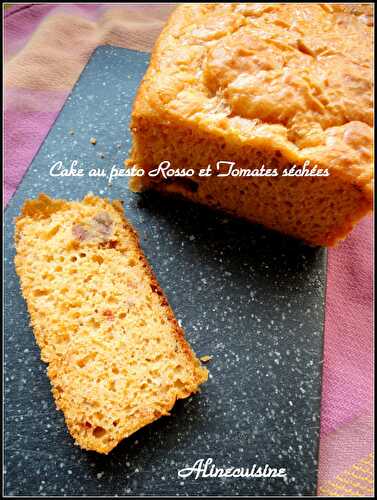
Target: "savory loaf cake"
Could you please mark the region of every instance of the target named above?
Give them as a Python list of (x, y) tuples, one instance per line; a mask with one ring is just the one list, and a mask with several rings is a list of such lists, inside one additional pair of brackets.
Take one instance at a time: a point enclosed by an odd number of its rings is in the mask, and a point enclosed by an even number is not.
[[(372, 207), (372, 128), (373, 118), (372, 95), (372, 29), (373, 16), (371, 4), (331, 4), (301, 3), (280, 4), (214, 3), (210, 4), (186, 4), (176, 9), (159, 38), (134, 104), (131, 123), (133, 143), (128, 164), (144, 169), (146, 175), (131, 179), (130, 187), (135, 191), (151, 188), (180, 195), (190, 200), (218, 208), (317, 245), (333, 245), (348, 234), (352, 228)], [(234, 162), (236, 167), (251, 171), (257, 168), (276, 169), (278, 176), (220, 177), (215, 175), (200, 177), (197, 172), (210, 164), (214, 169), (218, 161)], [(148, 177), (148, 173), (164, 161), (170, 161), (173, 169), (194, 168), (194, 176), (179, 178)], [(328, 176), (297, 175), (306, 161), (319, 172), (329, 172)], [(296, 175), (282, 175), (296, 165)]]
[(141, 250), (136, 233), (126, 219), (120, 202), (113, 202), (90, 195), (80, 202), (56, 201), (41, 193), (38, 199), (26, 202), (16, 222), (15, 240), (17, 253), (15, 263), (43, 361), (48, 362), (48, 375), (51, 381), (56, 405), (64, 414), (69, 431), (82, 448), (107, 454), (123, 439), (147, 424), (170, 412), (177, 399), (189, 397), (207, 377), (207, 373), (190, 348)]

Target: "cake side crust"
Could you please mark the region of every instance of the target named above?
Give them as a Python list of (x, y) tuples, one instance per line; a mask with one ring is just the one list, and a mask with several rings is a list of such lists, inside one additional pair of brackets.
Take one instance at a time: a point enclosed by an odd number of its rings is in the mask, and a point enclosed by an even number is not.
[[(195, 128), (189, 129), (175, 125), (169, 126), (143, 121), (143, 126), (138, 129), (140, 133), (134, 135), (133, 154), (127, 163), (143, 168), (146, 173), (144, 177), (136, 177), (130, 180), (131, 190), (138, 191), (153, 189), (178, 194), (189, 200), (227, 211), (232, 214), (304, 240), (313, 245), (332, 246), (345, 237), (355, 224), (371, 210), (373, 204), (371, 185), (362, 178), (357, 179), (342, 175), (343, 171), (330, 171), (329, 177), (282, 177), (283, 170), (293, 166), (281, 153), (279, 149), (274, 151), (226, 142), (221, 137), (204, 133), (200, 134)], [(197, 176), (199, 170), (211, 163), (213, 170), (218, 160), (235, 162), (235, 168), (252, 170), (264, 166), (278, 171), (279, 177), (213, 177), (207, 178)], [(149, 177), (149, 172), (162, 162), (170, 159), (172, 168), (193, 168), (196, 175), (189, 178), (177, 178)], [(318, 165), (325, 170), (327, 165)], [(314, 167), (313, 162), (308, 168)]]

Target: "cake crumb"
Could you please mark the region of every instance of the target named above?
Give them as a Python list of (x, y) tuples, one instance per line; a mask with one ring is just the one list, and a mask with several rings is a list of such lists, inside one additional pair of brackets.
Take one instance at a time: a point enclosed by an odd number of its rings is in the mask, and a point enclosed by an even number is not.
[[(38, 326), (47, 313), (54, 322), (55, 301), (46, 301), (54, 288), (51, 271), (58, 280), (63, 269), (62, 261), (66, 260), (70, 271), (64, 284), (76, 309), (73, 315), (62, 314), (59, 320), (61, 330), (78, 332), (81, 341), (74, 346), (74, 362), (47, 372), (65, 411), (66, 420), (73, 422), (69, 429), (74, 439), (82, 448), (105, 454), (109, 453), (123, 438), (170, 412), (175, 401), (196, 392), (199, 385), (208, 379), (207, 371), (190, 349), (182, 332), (178, 332), (175, 317), (149, 266), (144, 259), (137, 234), (123, 214), (121, 203), (88, 195), (81, 201), (53, 200), (43, 193), (35, 200), (27, 200), (22, 214), (16, 221), (17, 254), (15, 258), (16, 269), (23, 285), (22, 290), (27, 301), (33, 325)], [(143, 366), (133, 372), (126, 392), (119, 391), (118, 377), (122, 377), (123, 366)], [(42, 354), (64, 340), (66, 349), (70, 350), (71, 338), (55, 339), (52, 329), (41, 346)], [(125, 332), (135, 324), (135, 320), (146, 328), (139, 328), (137, 339), (114, 334), (114, 321)], [(169, 381), (165, 395), (155, 390), (154, 380), (162, 373), (166, 373)], [(130, 402), (149, 401), (148, 405), (159, 410), (151, 412), (146, 408), (134, 418)], [(153, 355), (150, 360), (142, 350), (134, 357), (133, 345), (146, 345), (153, 339)], [(96, 411), (93, 422), (92, 404), (88, 406), (82, 398), (82, 390), (87, 394), (95, 395)], [(101, 467), (92, 474), (95, 481), (98, 473), (106, 479), (108, 472)], [(81, 317), (87, 318), (92, 327), (90, 336), (85, 335), (87, 327)], [(28, 293), (27, 281), (32, 274), (35, 289)], [(106, 275), (106, 281), (96, 284), (93, 277)], [(40, 315), (38, 307), (42, 295), (45, 313)], [(166, 344), (178, 349), (166, 356)], [(183, 362), (186, 366), (182, 374), (174, 368)], [(156, 370), (155, 355), (164, 358)], [(155, 320), (164, 324), (164, 328), (154, 329)], [(129, 443), (138, 447), (141, 443), (138, 438)], [(80, 280), (80, 288), (76, 288), (76, 279)], [(48, 430), (51, 425), (48, 421), (45, 426)], [(43, 230), (39, 227), (43, 217)], [(106, 337), (99, 333), (106, 330)], [(47, 366), (40, 365), (46, 372)], [(102, 366), (107, 370), (99, 372)], [(46, 261), (49, 265), (46, 273)]]
[(93, 137), (90, 138), (90, 143), (94, 145), (97, 143), (97, 139)]
[(210, 361), (214, 358), (213, 357), (212, 355), (205, 355), (201, 357), (200, 356), (200, 360), (205, 363)]

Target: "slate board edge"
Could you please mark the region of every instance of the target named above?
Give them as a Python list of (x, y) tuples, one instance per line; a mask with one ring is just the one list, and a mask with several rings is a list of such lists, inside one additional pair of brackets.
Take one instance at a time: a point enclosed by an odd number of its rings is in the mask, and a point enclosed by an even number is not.
[[(64, 108), (71, 94), (72, 94), (81, 78), (82, 74), (81, 74), (78, 80), (74, 86), (66, 101), (63, 105), (56, 119), (51, 127), (49, 132), (44, 139), (44, 140), (41, 145), (41, 148), (46, 140), (47, 141), (50, 131), (54, 128), (56, 120), (57, 120), (61, 112)], [(100, 46), (102, 47), (98, 47), (92, 54), (92, 57), (99, 50), (97, 49), (103, 50), (109, 47), (110, 46)], [(33, 159), (33, 161), (29, 164), (31, 165), (36, 157), (37, 157), (40, 151), (40, 147), (38, 151), (36, 154)], [(12, 200), (14, 195), (16, 194), (17, 190), (16, 190), (8, 204), (8, 205), (7, 209), (11, 203)], [(319, 447), (319, 440), (317, 440), (317, 455), (318, 457)], [(321, 338), (322, 340), (322, 353), (323, 351), (323, 345), (324, 347), (323, 338), (323, 334)], [(325, 298), (325, 288), (322, 297), (324, 302)], [(20, 187), (22, 183), (24, 179), (23, 178), (19, 184)], [(133, 52), (140, 53), (140, 51), (131, 51)], [(322, 309), (323, 314), (325, 313), (325, 309)], [(320, 383), (319, 389), (321, 390), (321, 385)], [(118, 47), (114, 47), (115, 49), (119, 49)], [(130, 49), (124, 49), (128, 51)], [(26, 174), (28, 170), (29, 169), (24, 173)], [(326, 281), (325, 279), (325, 283), (326, 285)], [(321, 378), (322, 380), (322, 375)]]

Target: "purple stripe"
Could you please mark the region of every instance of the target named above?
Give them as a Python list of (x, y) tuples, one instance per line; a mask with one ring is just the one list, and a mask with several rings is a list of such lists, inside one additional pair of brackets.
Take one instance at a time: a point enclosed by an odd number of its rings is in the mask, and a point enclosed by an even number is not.
[(4, 191), (4, 205), (6, 205), (21, 181), (29, 165), (37, 152), (40, 145), (43, 142), (57, 115), (57, 112), (34, 112), (6, 111), (4, 119), (4, 128), (5, 132), (4, 137), (5, 152), (4, 157), (5, 162)]
[(7, 9), (4, 17), (6, 18), (9, 17), (9, 16), (22, 11), (33, 6), (34, 5), (36, 5), (32, 3), (28, 4), (18, 5), (14, 5), (12, 6)]

